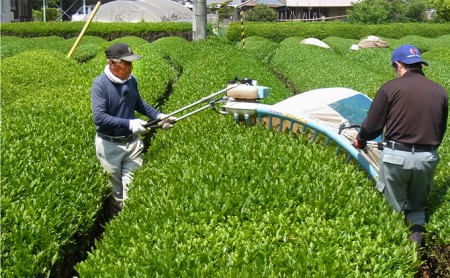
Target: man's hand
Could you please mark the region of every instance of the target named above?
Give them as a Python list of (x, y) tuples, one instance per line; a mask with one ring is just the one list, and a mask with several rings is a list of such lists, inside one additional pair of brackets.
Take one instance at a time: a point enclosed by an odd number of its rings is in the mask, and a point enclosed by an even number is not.
[(161, 129), (166, 130), (170, 129), (173, 127), (172, 123), (176, 122), (177, 118), (173, 116), (166, 117), (168, 115), (161, 113), (157, 116), (157, 119), (164, 119), (160, 121), (159, 120), (158, 125), (161, 126)]
[(145, 123), (147, 122), (141, 119), (131, 119), (129, 123), (129, 129), (135, 134), (139, 134), (137, 133), (143, 134), (148, 132), (148, 131), (143, 125), (147, 124)]
[(367, 142), (365, 141), (359, 140), (358, 137), (359, 136), (357, 136), (354, 143), (354, 147), (358, 149), (363, 149), (367, 146)]

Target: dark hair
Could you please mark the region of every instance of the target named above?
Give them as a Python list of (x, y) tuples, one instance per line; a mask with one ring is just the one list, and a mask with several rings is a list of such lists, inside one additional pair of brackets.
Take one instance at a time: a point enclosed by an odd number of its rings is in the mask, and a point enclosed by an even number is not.
[(419, 63), (408, 64), (404, 64), (402, 63), (406, 69), (411, 70), (422, 70), (423, 66), (422, 62), (417, 62)]

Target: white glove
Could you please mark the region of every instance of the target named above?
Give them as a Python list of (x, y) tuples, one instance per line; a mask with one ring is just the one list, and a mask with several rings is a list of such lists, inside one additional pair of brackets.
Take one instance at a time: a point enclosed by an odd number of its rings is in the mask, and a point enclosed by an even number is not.
[(172, 116), (167, 117), (167, 115), (162, 113), (160, 113), (157, 117), (157, 119), (164, 119), (160, 121), (159, 120), (158, 125), (161, 126), (161, 129), (166, 130), (170, 129), (174, 126), (171, 123), (175, 122), (177, 119), (176, 117)]
[(129, 122), (129, 129), (135, 134), (141, 133), (139, 134), (147, 133), (148, 131), (143, 125), (147, 124), (145, 123), (147, 122), (141, 119), (131, 119)]

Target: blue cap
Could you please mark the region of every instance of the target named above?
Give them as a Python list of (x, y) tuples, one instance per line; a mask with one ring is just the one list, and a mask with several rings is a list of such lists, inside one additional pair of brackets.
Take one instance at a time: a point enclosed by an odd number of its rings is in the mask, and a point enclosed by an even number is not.
[(427, 66), (428, 66), (428, 63), (423, 60), (422, 60), (420, 52), (418, 48), (412, 45), (408, 44), (396, 48), (392, 54), (392, 58), (391, 61), (392, 65), (396, 62), (400, 62), (404, 64), (408, 64), (421, 63)]

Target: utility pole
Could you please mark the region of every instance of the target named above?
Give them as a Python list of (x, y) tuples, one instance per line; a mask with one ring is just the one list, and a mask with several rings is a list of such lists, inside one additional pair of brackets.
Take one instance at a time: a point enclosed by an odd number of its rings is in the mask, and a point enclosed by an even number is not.
[(207, 15), (206, 0), (194, 0), (194, 4), (193, 9), (194, 13), (193, 28), (193, 40), (196, 41), (207, 38), (207, 32), (206, 34), (207, 26)]
[(46, 9), (47, 3), (46, 5), (46, 0), (43, 0), (43, 5), (42, 9), (43, 13), (43, 22), (46, 22)]

